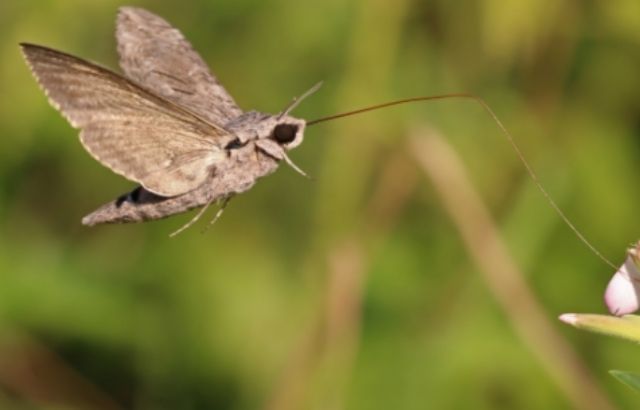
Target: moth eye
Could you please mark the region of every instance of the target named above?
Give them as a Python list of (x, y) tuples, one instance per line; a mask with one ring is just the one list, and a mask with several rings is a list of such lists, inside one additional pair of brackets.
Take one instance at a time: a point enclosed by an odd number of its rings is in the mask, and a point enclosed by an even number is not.
[(280, 144), (286, 144), (291, 142), (295, 139), (298, 129), (298, 125), (288, 124), (280, 124), (275, 127), (273, 132), (273, 136), (276, 141)]

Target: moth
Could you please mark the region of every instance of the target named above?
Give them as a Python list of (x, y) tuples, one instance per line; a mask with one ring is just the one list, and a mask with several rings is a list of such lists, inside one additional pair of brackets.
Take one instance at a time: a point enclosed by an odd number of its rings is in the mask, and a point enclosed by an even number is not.
[(36, 79), (54, 107), (59, 110), (74, 128), (80, 129), (80, 140), (89, 154), (106, 167), (139, 185), (133, 190), (102, 206), (81, 220), (84, 225), (137, 222), (163, 218), (199, 207), (204, 207), (191, 221), (174, 233), (178, 233), (198, 220), (211, 203), (221, 202), (215, 221), (230, 198), (250, 189), (258, 179), (275, 171), (282, 160), (304, 175), (286, 153), (302, 143), (306, 121), (288, 115), (299, 102), (319, 88), (319, 84), (276, 115), (253, 111), (243, 112), (179, 30), (155, 14), (140, 8), (122, 7), (118, 12), (116, 35), (123, 76), (80, 58), (39, 45), (21, 43), (22, 52)]
[(258, 179), (274, 172), (282, 160), (302, 175), (307, 175), (292, 162), (287, 152), (303, 143), (305, 127), (327, 121), (401, 104), (453, 98), (471, 99), (481, 105), (505, 136), (536, 185), (560, 216), (589, 248), (604, 259), (581, 235), (546, 192), (509, 132), (484, 100), (472, 94), (457, 93), (401, 99), (307, 121), (288, 115), (300, 102), (318, 89), (320, 82), (275, 115), (253, 111), (243, 112), (179, 30), (157, 15), (140, 8), (122, 6), (117, 14), (116, 37), (122, 75), (80, 58), (39, 45), (21, 43), (22, 52), (36, 79), (54, 107), (76, 128), (80, 129), (80, 140), (91, 156), (113, 171), (138, 184), (133, 190), (102, 206), (82, 219), (84, 225), (137, 222), (159, 219), (201, 207), (200, 211), (174, 235), (194, 224), (213, 202), (222, 204), (211, 222), (217, 221), (230, 198), (250, 189)]

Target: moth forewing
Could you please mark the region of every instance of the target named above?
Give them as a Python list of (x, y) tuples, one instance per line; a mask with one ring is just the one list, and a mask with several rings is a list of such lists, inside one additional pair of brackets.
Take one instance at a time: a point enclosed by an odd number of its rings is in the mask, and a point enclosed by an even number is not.
[(164, 196), (176, 196), (195, 189), (207, 179), (216, 163), (225, 158), (224, 145), (230, 134), (221, 126), (204, 121), (194, 114), (142, 88), (128, 79), (99, 66), (68, 54), (37, 45), (21, 44), (23, 52), (35, 76), (54, 107), (58, 109), (73, 126), (81, 129), (81, 141), (89, 153), (101, 163), (126, 178), (139, 183), (153, 193)]

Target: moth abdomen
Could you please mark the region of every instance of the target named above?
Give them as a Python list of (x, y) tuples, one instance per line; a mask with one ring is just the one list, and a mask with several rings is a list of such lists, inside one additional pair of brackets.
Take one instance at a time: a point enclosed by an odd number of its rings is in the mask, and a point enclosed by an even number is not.
[(82, 223), (88, 226), (92, 226), (100, 224), (119, 223), (130, 223), (161, 219), (176, 214), (188, 211), (194, 208), (199, 207), (207, 203), (209, 198), (206, 189), (197, 189), (193, 191), (182, 195), (171, 197), (165, 197), (157, 195), (141, 187), (137, 188), (102, 206), (82, 219)]

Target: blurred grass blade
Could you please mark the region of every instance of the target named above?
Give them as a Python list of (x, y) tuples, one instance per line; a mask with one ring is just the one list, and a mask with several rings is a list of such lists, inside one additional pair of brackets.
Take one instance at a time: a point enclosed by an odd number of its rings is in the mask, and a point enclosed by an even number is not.
[(640, 391), (640, 374), (631, 372), (616, 370), (610, 370), (609, 373), (614, 377), (624, 384), (636, 391)]
[(558, 318), (562, 321), (575, 327), (593, 332), (600, 333), (625, 339), (638, 343), (640, 343), (640, 317), (633, 315), (628, 315), (621, 317), (617, 317), (605, 315), (591, 314), (563, 314)]
[(573, 349), (550, 322), (544, 308), (530, 286), (524, 278), (524, 274), (516, 264), (501, 236), (495, 220), (491, 215), (482, 198), (474, 187), (459, 156), (449, 143), (433, 129), (417, 129), (412, 137), (410, 150), (427, 176), (433, 183), (446, 209), (461, 235), (467, 250), (478, 267), (486, 284), (502, 307), (514, 329), (576, 408), (600, 410), (614, 408)]

